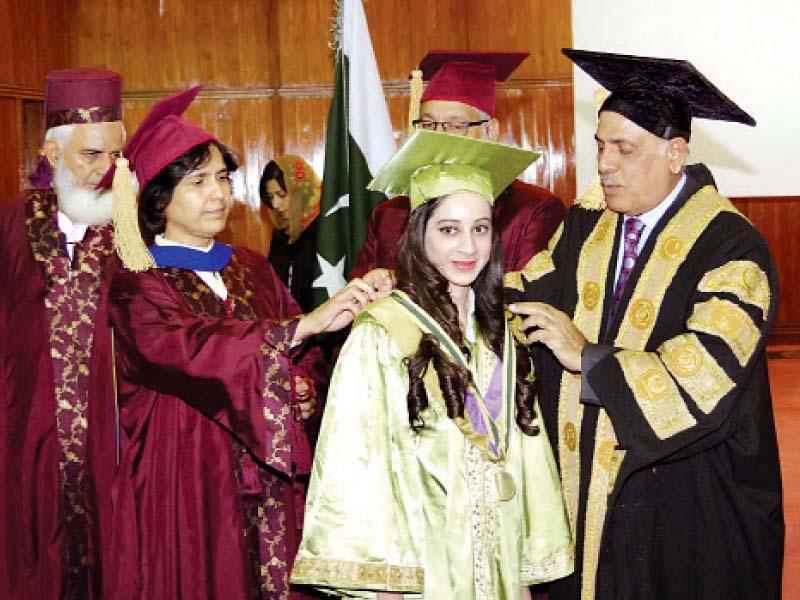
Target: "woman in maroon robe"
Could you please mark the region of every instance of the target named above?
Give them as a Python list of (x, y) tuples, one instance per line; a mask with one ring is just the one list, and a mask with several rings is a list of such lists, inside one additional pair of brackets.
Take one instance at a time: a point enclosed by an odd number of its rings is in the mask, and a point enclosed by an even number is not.
[[(205, 131), (179, 116), (199, 90), (194, 89), (163, 100), (151, 112), (125, 148), (142, 189), (139, 205), (140, 221), (156, 242), (148, 249), (156, 267), (138, 272), (124, 268), (114, 273), (110, 286), (111, 314), (115, 330), (122, 455), (113, 495), (112, 565), (106, 591), (111, 598), (168, 598), (283, 599), (303, 597), (289, 590), (288, 577), (299, 540), (302, 498), (296, 496), (296, 475), (309, 472), (310, 454), (298, 418), (312, 415), (316, 352), (297, 358), (305, 337), (344, 326), (372, 295), (363, 282), (354, 282), (316, 311), (301, 317), (296, 304), (267, 261), (253, 252), (215, 242), (214, 237), (224, 227), (231, 204), (230, 174), (238, 166), (228, 150)], [(124, 231), (117, 238), (118, 252), (129, 268)]]

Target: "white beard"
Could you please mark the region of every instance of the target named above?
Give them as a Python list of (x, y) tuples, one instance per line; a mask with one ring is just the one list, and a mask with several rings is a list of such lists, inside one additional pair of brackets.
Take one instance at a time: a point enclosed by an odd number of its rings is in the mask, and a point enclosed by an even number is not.
[(77, 184), (72, 173), (62, 160), (56, 164), (53, 180), (53, 185), (58, 197), (58, 208), (74, 223), (81, 223), (89, 225), (102, 225), (109, 222), (113, 215), (113, 205), (112, 192), (108, 190), (102, 191), (88, 190)]

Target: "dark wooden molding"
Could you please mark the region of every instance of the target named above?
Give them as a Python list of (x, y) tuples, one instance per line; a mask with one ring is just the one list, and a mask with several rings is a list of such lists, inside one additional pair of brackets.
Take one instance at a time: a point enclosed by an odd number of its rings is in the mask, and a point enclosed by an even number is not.
[(16, 98), (26, 100), (44, 100), (44, 90), (42, 89), (32, 88), (10, 84), (0, 83), (0, 97), (11, 98)]

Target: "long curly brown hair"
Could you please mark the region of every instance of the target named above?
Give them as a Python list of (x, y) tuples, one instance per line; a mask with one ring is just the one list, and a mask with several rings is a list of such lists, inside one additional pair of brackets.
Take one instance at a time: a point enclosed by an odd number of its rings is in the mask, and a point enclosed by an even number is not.
[[(459, 326), (457, 309), (448, 292), (449, 282), (428, 259), (424, 247), (425, 232), (430, 219), (443, 199), (439, 198), (426, 203), (411, 212), (408, 225), (400, 239), (398, 249), (397, 288), (403, 291), (438, 323), (466, 357), (470, 354)], [(425, 425), (421, 415), (430, 402), (422, 380), (430, 364), (437, 374), (449, 418), (464, 417), (466, 391), (472, 381), (470, 372), (448, 359), (433, 335), (425, 333), (416, 352), (408, 357), (409, 389), (407, 398), (410, 426), (418, 433)], [(504, 263), (499, 233), (493, 228), (490, 260), (472, 284), (475, 297), (475, 316), (480, 330), (491, 349), (499, 356), (503, 356), (504, 334), (503, 280)], [(530, 377), (531, 357), (527, 347), (515, 342), (517, 364), (515, 401), (517, 423), (524, 433), (534, 436), (540, 431), (532, 422), (535, 418), (534, 404), (538, 385)]]

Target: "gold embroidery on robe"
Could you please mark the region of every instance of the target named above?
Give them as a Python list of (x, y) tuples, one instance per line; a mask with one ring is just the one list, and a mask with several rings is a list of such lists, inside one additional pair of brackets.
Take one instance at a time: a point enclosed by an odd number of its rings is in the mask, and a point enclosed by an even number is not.
[(667, 367), (679, 384), (690, 396), (702, 411), (707, 414), (711, 412), (722, 398), (733, 389), (734, 383), (701, 343), (695, 334), (683, 334), (664, 343), (659, 349), (662, 358)]
[[(594, 292), (602, 290), (602, 284), (606, 279), (614, 243), (614, 233), (618, 216), (608, 209), (600, 218), (585, 243), (584, 250), (580, 256), (577, 271), (577, 284), (580, 294), (572, 321), (590, 342), (598, 342), (602, 317), (602, 298)], [(562, 473), (562, 489), (572, 531), (576, 531), (580, 480), (580, 461), (579, 448), (580, 432), (583, 415), (583, 405), (579, 400), (581, 385), (581, 377), (565, 370), (561, 379), (558, 409), (559, 443), (559, 456)]]
[[(723, 197), (711, 186), (706, 186), (697, 192), (668, 223), (657, 239), (653, 254), (649, 257), (627, 306), (614, 346), (631, 350), (643, 350), (651, 335), (667, 289), (679, 267), (709, 223), (722, 211), (737, 211), (727, 198)], [(601, 457), (595, 453), (587, 503), (587, 523), (584, 539), (583, 583), (581, 597), (588, 600), (594, 597), (594, 589), (602, 527), (607, 509), (607, 495), (611, 490), (625, 454), (623, 450), (615, 450), (611, 455), (611, 472), (606, 474), (605, 469), (599, 464)], [(610, 421), (606, 424), (607, 414), (602, 409), (599, 414), (596, 436), (597, 443), (609, 444), (616, 439)], [(578, 291), (585, 293), (584, 284), (580, 279), (581, 274), (579, 269)], [(583, 299), (579, 299), (578, 309), (585, 308)], [(582, 255), (588, 251), (585, 244), (581, 251)], [(609, 455), (609, 451), (604, 449), (602, 457)], [(613, 237), (615, 229), (611, 229), (609, 237)], [(584, 331), (588, 341), (592, 340)], [(601, 450), (599, 445), (594, 452)]]
[(333, 562), (325, 560), (306, 558), (300, 558), (293, 564), (293, 576), (307, 580), (339, 581), (363, 585), (386, 585), (396, 589), (419, 590), (424, 584), (424, 578), (423, 569), (419, 567), (407, 567), (383, 564), (367, 565), (363, 563), (341, 561)]
[(524, 291), (523, 277), (529, 282), (536, 280), (551, 272), (555, 269), (551, 256), (554, 249), (561, 237), (563, 232), (563, 222), (553, 235), (548, 243), (548, 248), (536, 254), (532, 257), (521, 271), (508, 272), (504, 276), (504, 286), (508, 288), (520, 291)]
[(649, 258), (637, 283), (624, 315), (615, 346), (631, 349), (643, 349), (651, 334), (661, 307), (666, 290), (686, 256), (712, 220), (722, 211), (735, 211), (734, 207), (711, 186), (706, 186), (694, 195), (669, 222), (658, 237), (653, 253)]
[(667, 370), (657, 356), (650, 352), (622, 351), (616, 355), (628, 386), (633, 390), (635, 398), (646, 420), (658, 438), (662, 440), (670, 437), (695, 425), (697, 421), (690, 413), (677, 386)]
[(714, 297), (705, 302), (696, 304), (692, 315), (687, 322), (690, 329), (719, 337), (730, 347), (742, 367), (749, 361), (760, 339), (760, 331), (748, 314), (740, 307), (730, 301)]
[(736, 296), (741, 302), (755, 306), (761, 309), (763, 318), (767, 319), (771, 296), (767, 274), (755, 263), (748, 260), (738, 260), (729, 262), (707, 273), (699, 283), (698, 291), (717, 294), (721, 292), (730, 293)]
[(607, 508), (608, 495), (612, 489), (625, 452), (617, 449), (616, 435), (607, 412), (600, 409), (595, 434), (594, 458), (588, 493), (585, 521), (584, 565), (581, 589), (581, 600), (592, 600), (594, 597), (599, 549)]

